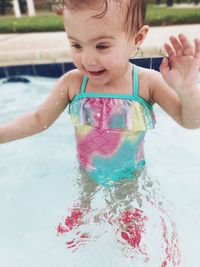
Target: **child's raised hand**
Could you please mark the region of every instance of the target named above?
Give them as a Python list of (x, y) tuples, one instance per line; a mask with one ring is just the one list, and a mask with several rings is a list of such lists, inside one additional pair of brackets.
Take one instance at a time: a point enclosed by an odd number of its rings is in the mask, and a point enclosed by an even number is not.
[(170, 40), (171, 44), (166, 44), (164, 45), (169, 57), (169, 61), (166, 57), (163, 60), (160, 67), (160, 71), (164, 79), (168, 84), (172, 88), (178, 92), (176, 93), (183, 93), (183, 90), (188, 90), (197, 86), (198, 77), (200, 66), (200, 39), (195, 39), (194, 41), (195, 47), (192, 46), (188, 40), (183, 34), (179, 34), (177, 38), (171, 35)]

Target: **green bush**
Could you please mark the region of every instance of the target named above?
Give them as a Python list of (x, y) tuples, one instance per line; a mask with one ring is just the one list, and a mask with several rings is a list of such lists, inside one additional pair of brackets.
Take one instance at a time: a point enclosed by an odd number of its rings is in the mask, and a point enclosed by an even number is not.
[(38, 15), (34, 17), (32, 17), (24, 16), (20, 18), (6, 17), (0, 17), (0, 32), (4, 33), (9, 32), (14, 32), (12, 33), (19, 32), (34, 32), (55, 31), (61, 31), (64, 29), (62, 19), (62, 17), (57, 16), (53, 14), (48, 14), (50, 15)]
[[(60, 31), (64, 31), (62, 17), (49, 12), (47, 13), (39, 14), (34, 17), (23, 16), (22, 18), (16, 18), (12, 16), (0, 16), (0, 33), (33, 32)], [(147, 17), (146, 21), (149, 25), (153, 26), (168, 25), (179, 24), (183, 24), (200, 23), (200, 8), (169, 8), (163, 5), (159, 5), (149, 4), (147, 10)]]
[(147, 15), (146, 22), (151, 25), (154, 26), (166, 25), (181, 24), (185, 24), (200, 23), (200, 8), (171, 8), (160, 6), (153, 5), (149, 5), (147, 11)]

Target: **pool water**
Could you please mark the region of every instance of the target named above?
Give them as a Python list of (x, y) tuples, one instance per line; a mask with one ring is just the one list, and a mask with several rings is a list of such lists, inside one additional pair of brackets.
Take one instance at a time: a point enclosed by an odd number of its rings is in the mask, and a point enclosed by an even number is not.
[[(99, 228), (94, 225), (90, 224), (91, 231), (95, 232), (96, 240), (89, 240), (87, 245), (74, 252), (66, 247), (66, 235), (57, 236), (56, 231), (58, 224), (65, 215), (76, 197), (76, 182), (78, 170), (75, 147), (74, 132), (70, 119), (66, 110), (48, 130), (29, 138), (5, 144), (1, 144), (0, 149), (0, 266), (5, 267), (56, 267), (70, 266), (75, 267), (112, 267), (146, 266), (157, 267), (174, 266), (160, 261), (160, 251), (157, 245), (156, 228), (152, 233), (153, 238), (147, 237), (147, 243), (151, 244), (151, 260), (140, 258), (139, 254), (133, 258), (124, 256), (120, 247), (113, 239), (111, 224), (104, 224)], [(187, 130), (180, 127), (157, 106), (155, 106), (157, 121), (156, 129), (147, 134), (145, 146), (147, 167), (149, 175), (159, 189), (158, 195), (162, 195), (178, 232), (179, 248), (181, 252), (181, 262), (179, 266), (188, 267), (200, 267), (199, 249), (200, 231), (199, 227), (200, 223), (200, 163), (200, 130)], [(32, 81), (28, 84), (22, 83), (3, 83), (4, 79), (0, 81), (0, 123), (6, 122), (25, 112), (35, 109), (47, 96), (57, 80), (38, 77), (26, 77)], [(147, 214), (151, 212), (151, 208), (145, 206)], [(97, 200), (101, 203), (101, 194)]]

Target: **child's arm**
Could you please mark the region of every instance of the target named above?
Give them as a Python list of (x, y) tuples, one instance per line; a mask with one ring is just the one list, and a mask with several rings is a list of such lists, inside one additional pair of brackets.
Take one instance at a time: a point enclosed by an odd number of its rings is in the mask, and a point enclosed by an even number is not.
[(20, 116), (16, 119), (10, 122), (0, 126), (0, 143), (4, 143), (15, 140), (30, 136), (45, 130), (53, 123), (66, 107), (69, 101), (69, 91), (68, 87), (69, 81), (68, 74), (64, 74), (58, 81), (53, 91), (39, 108), (35, 111), (26, 113)]
[(168, 44), (165, 44), (165, 48), (169, 56), (169, 61), (165, 58), (164, 58), (160, 67), (160, 71), (162, 75), (157, 74), (154, 81), (156, 85), (155, 87), (152, 83), (153, 91), (153, 100), (156, 102), (172, 116), (180, 125), (186, 128), (200, 128), (200, 87), (198, 84), (198, 78), (200, 66), (200, 39), (195, 39), (195, 50), (183, 34), (178, 35), (178, 39), (174, 37), (170, 37), (170, 39), (172, 46)]

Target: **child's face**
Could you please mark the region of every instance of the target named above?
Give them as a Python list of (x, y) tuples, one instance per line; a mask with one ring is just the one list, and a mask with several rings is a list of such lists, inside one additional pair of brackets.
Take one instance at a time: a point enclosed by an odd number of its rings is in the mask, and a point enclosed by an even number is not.
[(121, 77), (128, 68), (129, 64), (129, 58), (132, 51), (136, 48), (134, 45), (134, 37), (131, 39), (127, 37), (127, 33), (123, 32), (124, 14), (120, 7), (113, 3), (108, 9), (106, 15), (101, 18), (91, 18), (92, 16), (97, 15), (102, 11), (100, 10), (89, 9), (85, 8), (81, 10), (72, 11), (64, 10), (64, 21), (66, 32), (70, 41), (73, 61), (77, 68), (84, 74), (89, 77), (90, 81), (93, 85), (106, 85), (117, 78)]

